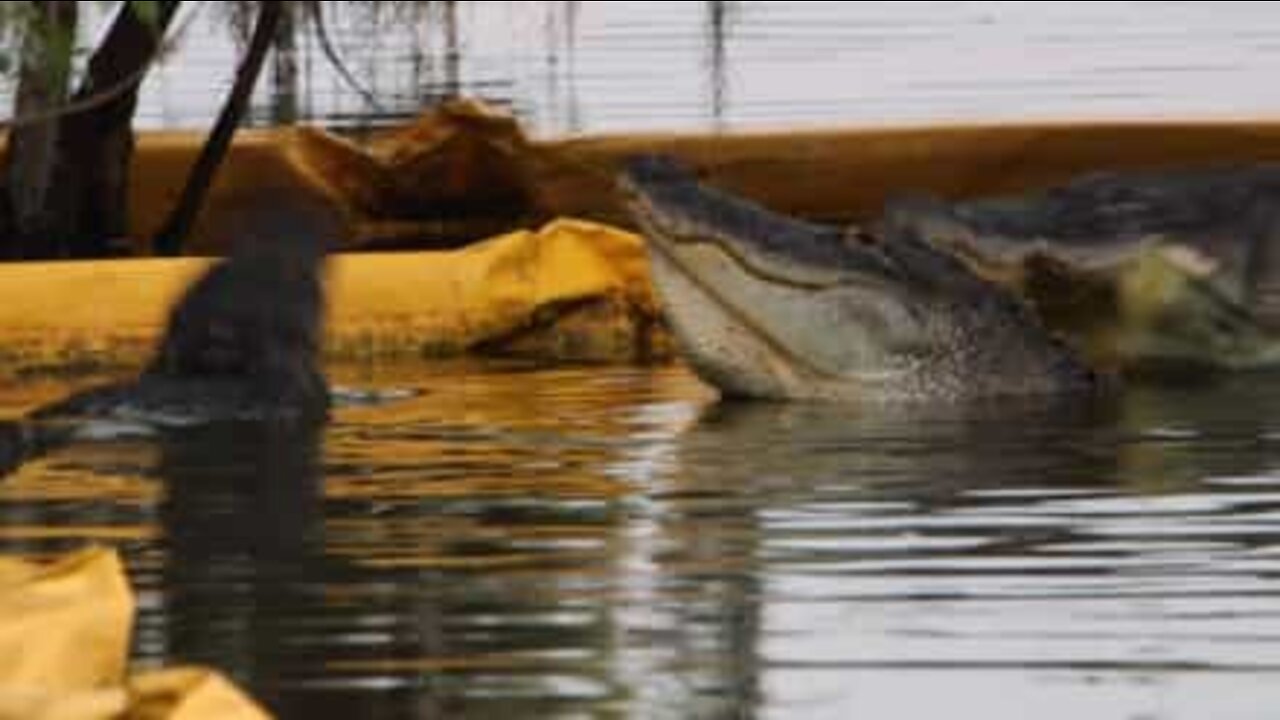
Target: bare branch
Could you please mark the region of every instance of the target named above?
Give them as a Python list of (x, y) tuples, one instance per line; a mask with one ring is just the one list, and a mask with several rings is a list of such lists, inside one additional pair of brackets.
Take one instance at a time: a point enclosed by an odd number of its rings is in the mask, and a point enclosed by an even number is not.
[[(112, 102), (136, 88), (164, 52), (164, 43), (157, 43), (156, 49), (145, 63), (116, 83), (79, 100), (70, 102), (52, 110), (0, 119), (0, 130), (10, 130), (14, 128), (45, 123), (98, 108)], [(165, 43), (172, 44), (186, 33), (204, 3), (197, 3), (194, 10), (190, 11), (183, 23)]]
[(386, 109), (378, 100), (375, 95), (358, 81), (346, 66), (332, 42), (323, 18), (322, 2), (307, 2), (306, 6), (315, 31), (315, 36), (324, 55), (346, 84), (364, 100), (371, 108), (380, 113), (385, 113)]

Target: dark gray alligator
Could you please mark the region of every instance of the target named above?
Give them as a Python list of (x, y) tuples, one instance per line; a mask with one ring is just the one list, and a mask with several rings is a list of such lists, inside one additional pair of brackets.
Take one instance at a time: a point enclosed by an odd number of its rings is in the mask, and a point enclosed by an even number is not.
[(1157, 171), (1094, 174), (1031, 193), (948, 204), (935, 199), (907, 198), (891, 202), (889, 212), (905, 219), (932, 244), (963, 259), (975, 272), (1012, 290), (1034, 307), (1045, 323), (1087, 357), (1091, 365), (1131, 374), (1172, 368), (1199, 373), (1267, 368), (1280, 365), (1280, 166), (1261, 164), (1224, 167), (1176, 168)]
[(835, 228), (785, 218), (701, 184), (670, 160), (642, 156), (629, 163), (620, 182), (633, 214), (649, 240), (655, 280), (693, 367), (728, 395), (831, 398), (956, 397), (1039, 393), (1077, 386), (1092, 371), (1095, 376), (1191, 375), (1280, 367), (1280, 166), (1263, 165), (1097, 174), (1032, 193), (951, 203), (919, 195), (890, 200), (882, 217), (861, 227)]
[(694, 176), (669, 159), (647, 155), (630, 159), (619, 182), (634, 217), (648, 239), (653, 277), (668, 319), (692, 368), (727, 396), (885, 402), (1039, 396), (1092, 389), (1097, 378), (1073, 351), (1053, 337), (1020, 299), (1006, 289), (984, 279), (951, 254), (928, 243), (910, 217), (886, 216), (874, 237), (859, 230), (821, 226), (783, 217), (745, 200), (700, 184)]

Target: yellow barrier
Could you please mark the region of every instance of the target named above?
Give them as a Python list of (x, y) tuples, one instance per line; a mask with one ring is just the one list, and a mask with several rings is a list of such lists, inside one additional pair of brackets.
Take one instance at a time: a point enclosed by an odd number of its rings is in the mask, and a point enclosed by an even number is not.
[[(627, 359), (666, 356), (671, 350), (650, 285), (642, 241), (629, 233), (593, 223), (561, 220), (535, 232), (521, 230), (456, 251), (339, 254), (329, 269), (328, 354), (335, 361), (456, 354), (479, 349), (495, 353), (533, 354), (562, 359)], [(146, 357), (162, 329), (171, 303), (210, 261), (182, 258), (10, 264), (0, 264), (0, 366), (11, 372), (34, 369), (138, 364)]]
[(88, 549), (44, 565), (9, 559), (0, 560), (0, 658), (0, 720), (89, 720), (133, 717), (160, 720), (260, 720), (268, 715), (229, 682), (213, 672), (198, 668), (179, 668), (128, 676), (127, 667), (134, 602), (120, 559), (114, 551)]
[[(634, 152), (662, 152), (681, 157), (711, 182), (789, 214), (830, 221), (856, 221), (879, 215), (884, 199), (899, 192), (926, 191), (953, 198), (1019, 191), (1093, 171), (1280, 160), (1280, 121), (1043, 122), (995, 125), (834, 129), (704, 135), (620, 135), (537, 141), (527, 138), (515, 120), (474, 102), (457, 101), (434, 109), (412, 122), (357, 141), (310, 128), (245, 131), (237, 136), (187, 248), (191, 253), (215, 253), (225, 247), (232, 214), (229, 199), (259, 187), (320, 194), (348, 219), (350, 248), (438, 247), (498, 236), (466, 250), (342, 256), (334, 262), (329, 351), (334, 360), (453, 354), (478, 349), (559, 359), (667, 358), (672, 350), (655, 305), (638, 239), (622, 230), (629, 225), (613, 183), (621, 159)], [(138, 260), (130, 262), (0, 265), (0, 366), (14, 369), (136, 363), (150, 350), (172, 300), (206, 260)], [(131, 179), (131, 234), (140, 254), (174, 201), (204, 137), (196, 133), (140, 133)], [(513, 230), (547, 224), (539, 233)]]

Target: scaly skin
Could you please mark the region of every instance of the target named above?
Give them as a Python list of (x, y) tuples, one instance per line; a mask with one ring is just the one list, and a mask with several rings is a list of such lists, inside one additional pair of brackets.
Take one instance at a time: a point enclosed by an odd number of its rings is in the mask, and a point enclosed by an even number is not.
[(936, 247), (963, 260), (976, 272), (1009, 288), (1034, 308), (1046, 326), (1081, 350), (1093, 367), (1111, 366), (1127, 375), (1207, 373), (1274, 368), (1280, 364), (1280, 166), (1261, 164), (1221, 167), (1187, 168), (1088, 175), (1058, 186), (1013, 196), (949, 203), (923, 196), (890, 200), (889, 211)]
[(964, 264), (921, 239), (911, 226), (887, 217), (877, 238), (785, 218), (744, 200), (700, 185), (692, 175), (666, 158), (647, 156), (630, 160), (619, 183), (631, 211), (648, 239), (654, 278), (668, 317), (693, 369), (726, 396), (872, 403), (928, 401), (966, 401), (1018, 396), (1053, 396), (1090, 390), (1097, 383), (1094, 374), (1048, 332), (1015, 296), (975, 275)]

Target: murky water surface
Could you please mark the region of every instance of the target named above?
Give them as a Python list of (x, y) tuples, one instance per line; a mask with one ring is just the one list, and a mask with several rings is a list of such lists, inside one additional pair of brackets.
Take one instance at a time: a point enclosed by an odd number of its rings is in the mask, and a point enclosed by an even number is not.
[[(681, 367), (548, 369), (443, 364), (350, 383), (420, 388), (423, 394), (386, 405), (346, 408), (321, 437), (191, 432), (169, 438), (120, 437), (79, 444), (27, 465), (0, 486), (0, 552), (35, 557), (93, 541), (121, 547), (140, 593), (138, 663), (202, 662), (228, 672), (285, 717), (711, 717), (1262, 718), (1280, 705), (1280, 381), (1256, 379), (1175, 391), (1136, 390), (1093, 406), (858, 412), (843, 408), (790, 405), (722, 405)], [(28, 384), (4, 388), (0, 409), (13, 409), (60, 388)]]

